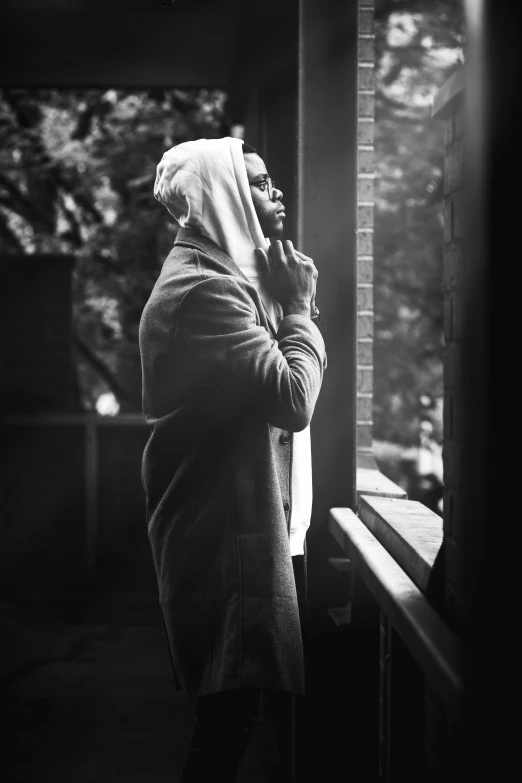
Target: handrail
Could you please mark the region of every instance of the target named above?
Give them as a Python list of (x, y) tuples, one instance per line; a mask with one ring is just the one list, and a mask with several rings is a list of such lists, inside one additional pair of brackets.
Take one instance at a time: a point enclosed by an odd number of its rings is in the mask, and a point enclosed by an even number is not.
[(462, 691), (460, 647), (456, 637), (420, 590), (360, 519), (348, 508), (332, 508), (329, 515), (329, 527), (330, 531), (352, 563), (354, 570), (359, 574), (393, 627), (401, 637), (418, 665), (450, 712), (457, 713), (460, 706)]
[(440, 516), (436, 514), (418, 501), (396, 498), (367, 496), (363, 495), (359, 497), (358, 516), (422, 592), (426, 593), (434, 563), (443, 541), (443, 522)]

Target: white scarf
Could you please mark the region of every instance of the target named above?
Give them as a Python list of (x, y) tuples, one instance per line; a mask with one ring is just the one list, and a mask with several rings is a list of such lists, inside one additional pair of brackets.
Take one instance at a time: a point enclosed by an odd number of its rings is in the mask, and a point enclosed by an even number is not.
[[(269, 243), (263, 234), (252, 200), (244, 159), (241, 139), (227, 137), (219, 139), (201, 139), (180, 144), (167, 151), (158, 165), (154, 191), (155, 198), (163, 204), (180, 225), (194, 229), (211, 240), (233, 260), (258, 291), (275, 328), (279, 325), (275, 303), (263, 284), (255, 248), (268, 249)], [(312, 499), (310, 432), (308, 427), (301, 432), (294, 434), (292, 475), (291, 554), (302, 554), (304, 535), (310, 523)]]

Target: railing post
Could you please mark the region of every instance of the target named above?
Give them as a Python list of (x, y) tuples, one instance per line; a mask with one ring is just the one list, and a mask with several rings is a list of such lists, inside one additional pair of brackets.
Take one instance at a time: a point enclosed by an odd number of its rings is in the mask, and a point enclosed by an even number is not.
[(85, 513), (86, 535), (86, 562), (88, 578), (93, 579), (95, 575), (98, 538), (98, 445), (96, 416), (85, 418)]

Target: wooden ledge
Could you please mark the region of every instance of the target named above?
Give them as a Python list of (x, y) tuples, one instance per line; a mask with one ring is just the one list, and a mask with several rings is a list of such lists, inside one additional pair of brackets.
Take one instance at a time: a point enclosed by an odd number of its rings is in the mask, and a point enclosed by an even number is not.
[(419, 589), (425, 594), (434, 563), (443, 541), (443, 519), (418, 501), (363, 495), (359, 498), (358, 513), (361, 520)]
[(423, 594), (367, 527), (349, 508), (332, 508), (329, 515), (329, 529), (351, 562), (358, 575), (364, 582), (380, 607), (404, 642), (426, 678), (451, 712), (457, 714), (461, 701), (462, 691), (460, 646), (457, 639)]
[(406, 498), (406, 492), (401, 488), (381, 473), (373, 456), (373, 455), (366, 453), (360, 451), (357, 455), (356, 476), (356, 485), (357, 497), (358, 503), (361, 495), (370, 495), (393, 498)]

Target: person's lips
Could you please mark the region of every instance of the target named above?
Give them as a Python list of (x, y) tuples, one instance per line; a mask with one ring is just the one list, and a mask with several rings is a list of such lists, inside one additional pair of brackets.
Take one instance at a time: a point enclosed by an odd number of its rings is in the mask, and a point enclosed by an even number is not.
[(284, 208), (283, 208), (276, 210), (276, 214), (280, 216), (286, 216), (286, 213)]

